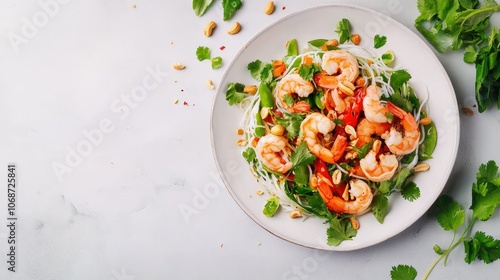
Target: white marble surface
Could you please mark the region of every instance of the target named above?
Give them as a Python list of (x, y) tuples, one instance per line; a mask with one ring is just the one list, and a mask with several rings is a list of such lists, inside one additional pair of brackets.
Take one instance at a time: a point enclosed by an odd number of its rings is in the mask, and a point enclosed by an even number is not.
[[(452, 235), (442, 230), (432, 216), (426, 215), (401, 234), (376, 246), (352, 252), (323, 252), (297, 246), (275, 237), (249, 219), (232, 199), (219, 179), (211, 149), (209, 124), (211, 105), (216, 91), (207, 89), (205, 82), (210, 78), (217, 86), (225, 67), (212, 71), (209, 62), (196, 61), (195, 50), (200, 45), (211, 47), (213, 56), (222, 56), (226, 65), (251, 36), (283, 16), (317, 4), (334, 3), (356, 4), (382, 11), (414, 30), (413, 23), (418, 14), (415, 1), (366, 1), (278, 0), (276, 12), (269, 17), (262, 12), (266, 0), (247, 1), (231, 22), (223, 22), (220, 1), (203, 17), (196, 17), (191, 8), (191, 1), (117, 0), (1, 0), (0, 5), (0, 127), (3, 134), (0, 138), (0, 183), (0, 221), (7, 226), (7, 163), (17, 163), (18, 180), (16, 214), (16, 273), (8, 271), (8, 227), (0, 226), (0, 279), (30, 280), (69, 279), (141, 280), (152, 279), (388, 279), (392, 265), (411, 264), (418, 270), (420, 278), (436, 257), (432, 249), (434, 244), (447, 245)], [(470, 203), (470, 188), (479, 165), (491, 159), (500, 161), (500, 152), (496, 144), (500, 134), (500, 112), (493, 109), (482, 114), (476, 113), (470, 117), (462, 114), (460, 118), (461, 139), (457, 161), (445, 191), (467, 207)], [(486, 265), (480, 262), (465, 265), (463, 249), (459, 247), (451, 255), (447, 266), (438, 265), (429, 279), (470, 279), (480, 274), (482, 279), (498, 279), (499, 263)], [(473, 107), (474, 67), (463, 63), (461, 53), (437, 55), (451, 77), (460, 106)], [(476, 228), (500, 239), (499, 215), (495, 213), (490, 222), (477, 224)], [(213, 37), (203, 37), (203, 27), (211, 19), (219, 24)], [(231, 36), (224, 33), (235, 20), (244, 26), (239, 34)], [(178, 62), (185, 64), (186, 70), (174, 71), (171, 65)], [(181, 210), (192, 209), (188, 216)]]

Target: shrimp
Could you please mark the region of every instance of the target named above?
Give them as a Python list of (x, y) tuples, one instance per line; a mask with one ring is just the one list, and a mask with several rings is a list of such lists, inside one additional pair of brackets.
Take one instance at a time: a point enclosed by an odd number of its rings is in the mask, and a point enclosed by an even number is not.
[(369, 121), (367, 118), (363, 118), (359, 123), (356, 128), (356, 132), (358, 139), (357, 146), (361, 146), (372, 141), (372, 136), (375, 135), (381, 136), (386, 134), (390, 129), (391, 125), (387, 123), (377, 123)]
[(368, 179), (375, 182), (381, 182), (392, 178), (399, 164), (397, 159), (394, 154), (385, 155), (383, 154), (379, 155), (377, 161), (377, 156), (378, 150), (381, 144), (380, 140), (376, 140), (372, 148), (368, 154), (364, 158), (360, 160), (360, 167), (363, 172)]
[(403, 133), (399, 132), (395, 127), (391, 127), (390, 132), (381, 138), (385, 139), (385, 143), (393, 154), (400, 155), (404, 155), (408, 154), (412, 152), (417, 148), (420, 136), (420, 132), (419, 127), (415, 119), (412, 114), (406, 112), (389, 101), (387, 107), (392, 114), (401, 120), (401, 122), (403, 129)]
[(369, 121), (377, 123), (388, 123), (387, 115), (389, 114), (389, 109), (380, 102), (380, 97), (382, 94), (381, 90), (378, 86), (374, 85), (370, 85), (366, 90), (366, 95), (363, 101), (363, 109), (366, 117)]
[[(342, 135), (338, 135), (334, 141), (332, 148), (330, 149), (321, 144), (321, 138), (327, 138), (331, 135), (329, 133), (335, 129), (335, 123), (326, 116), (320, 113), (311, 113), (302, 121), (300, 129), (303, 136), (303, 139), (306, 143), (309, 150), (316, 156), (322, 160), (329, 163), (335, 163), (342, 157), (347, 147), (347, 138)], [(323, 135), (320, 139), (320, 134)]]
[(277, 100), (280, 106), (287, 111), (292, 113), (297, 112), (308, 112), (310, 109), (309, 103), (305, 101), (294, 102), (291, 106), (289, 103), (285, 101), (285, 96), (289, 95), (289, 96), (293, 98), (297, 96), (302, 97), (306, 97), (314, 91), (314, 87), (312, 83), (302, 78), (299, 74), (293, 73), (282, 78), (278, 83), (276, 88), (276, 92)]
[(344, 50), (335, 50), (331, 51), (325, 52), (322, 58), (321, 68), (322, 68), (324, 72), (321, 72), (315, 76), (315, 82), (320, 86), (324, 88), (331, 89), (336, 88), (339, 82), (347, 81), (351, 82), (355, 81), (359, 74), (359, 65), (357, 60), (355, 56)]
[(256, 154), (258, 158), (266, 167), (275, 172), (281, 173), (285, 173), (291, 169), (293, 164), (290, 160), (291, 150), (286, 138), (282, 136), (278, 136), (271, 134), (267, 134), (259, 139), (256, 148)]
[(373, 194), (368, 184), (362, 180), (358, 179), (352, 180), (349, 183), (349, 195), (355, 199), (347, 201), (338, 196), (334, 196), (332, 192), (333, 185), (323, 174), (317, 174), (315, 178), (311, 180), (311, 187), (316, 188), (329, 209), (337, 213), (358, 214), (366, 210), (371, 204), (373, 198)]
[(332, 90), (328, 89), (323, 97), (323, 98), (322, 102), (329, 111), (334, 109), (337, 113), (341, 114), (345, 112), (346, 108), (346, 103), (340, 96), (337, 88), (336, 88)]

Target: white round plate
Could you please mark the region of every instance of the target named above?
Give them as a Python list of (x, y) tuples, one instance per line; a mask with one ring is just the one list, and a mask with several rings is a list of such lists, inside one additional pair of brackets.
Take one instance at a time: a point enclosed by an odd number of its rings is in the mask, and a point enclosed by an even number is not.
[[(346, 5), (324, 5), (310, 8), (287, 16), (257, 34), (242, 48), (228, 67), (222, 78), (218, 92), (213, 102), (211, 125), (212, 146), (217, 165), (227, 189), (246, 214), (258, 224), (273, 234), (288, 241), (307, 247), (327, 250), (346, 251), (367, 247), (381, 242), (403, 231), (421, 217), (432, 205), (444, 188), (454, 164), (459, 144), (459, 120), (457, 103), (454, 91), (448, 76), (440, 62), (425, 42), (408, 28), (396, 21), (378, 12), (361, 7)], [(255, 191), (262, 188), (250, 172), (248, 164), (240, 154), (240, 149), (236, 144), (238, 137), (235, 132), (239, 127), (243, 112), (238, 106), (229, 106), (225, 98), (227, 85), (232, 82), (247, 84), (257, 84), (247, 69), (247, 64), (257, 59), (266, 62), (283, 57), (286, 53), (285, 44), (291, 39), (297, 39), (300, 47), (305, 48), (308, 41), (320, 38), (339, 38), (335, 31), (336, 25), (342, 18), (346, 18), (351, 22), (352, 32), (362, 35), (361, 45), (379, 54), (391, 49), (396, 54), (396, 67), (406, 69), (412, 76), (411, 83), (419, 90), (427, 88), (430, 96), (428, 111), (437, 126), (439, 140), (432, 159), (427, 161), (431, 167), (429, 171), (417, 174), (414, 181), (419, 187), (421, 192), (420, 198), (412, 202), (406, 201), (399, 195), (393, 194), (390, 199), (389, 213), (381, 225), (370, 212), (358, 218), (361, 226), (353, 240), (343, 242), (337, 247), (327, 246), (326, 226), (323, 220), (315, 217), (305, 220), (289, 218), (288, 213), (279, 212), (272, 218), (263, 215), (262, 211), (268, 197), (255, 195)], [(387, 44), (377, 50), (373, 50), (373, 39), (376, 34), (387, 36)]]

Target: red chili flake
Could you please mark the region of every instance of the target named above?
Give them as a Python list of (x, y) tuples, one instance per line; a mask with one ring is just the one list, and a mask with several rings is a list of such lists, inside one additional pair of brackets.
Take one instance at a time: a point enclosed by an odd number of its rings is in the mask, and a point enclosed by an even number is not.
[(226, 47), (225, 46), (221, 46), (220, 49), (220, 50), (224, 50)]
[(283, 5), (282, 10), (285, 10), (286, 8), (286, 6), (284, 6)]
[(184, 89), (181, 89), (181, 92), (184, 92)]
[(185, 100), (183, 103), (184, 106), (189, 106), (189, 105)]
[(474, 103), (473, 107), (476, 108), (477, 107)]

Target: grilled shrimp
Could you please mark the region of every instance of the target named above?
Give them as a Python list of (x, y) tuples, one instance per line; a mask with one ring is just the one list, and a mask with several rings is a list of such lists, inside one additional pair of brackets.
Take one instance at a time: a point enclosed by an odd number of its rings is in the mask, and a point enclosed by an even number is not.
[(360, 160), (360, 167), (366, 177), (370, 180), (376, 182), (381, 182), (392, 178), (399, 164), (397, 159), (395, 155), (391, 154), (387, 155), (382, 154), (377, 157), (377, 154), (381, 145), (381, 140), (376, 140), (373, 145), (371, 150), (364, 158)]
[(420, 136), (420, 132), (419, 127), (415, 119), (412, 114), (406, 112), (389, 101), (387, 107), (392, 114), (401, 120), (401, 124), (403, 128), (402, 132), (398, 131), (395, 127), (391, 127), (390, 132), (381, 137), (385, 139), (385, 143), (393, 154), (400, 155), (404, 155), (408, 154), (412, 152), (417, 148)]
[(366, 90), (366, 95), (363, 101), (363, 109), (366, 117), (369, 121), (377, 123), (387, 123), (388, 121), (387, 116), (389, 112), (389, 109), (381, 103), (380, 98), (382, 94), (381, 90), (378, 86), (374, 85), (370, 85)]
[(338, 161), (344, 153), (347, 147), (347, 138), (339, 134), (335, 139), (331, 150), (323, 145), (322, 140), (326, 137), (330, 137), (335, 127), (335, 123), (323, 114), (319, 113), (312, 113), (303, 120), (301, 124), (301, 132), (309, 150), (316, 156), (322, 160), (329, 163), (334, 163)]
[(271, 134), (267, 134), (259, 139), (256, 148), (256, 154), (259, 160), (268, 168), (273, 171), (280, 173), (285, 173), (290, 170), (293, 164), (290, 160), (291, 150), (286, 138), (282, 136), (278, 136)]
[(344, 50), (334, 50), (325, 52), (322, 58), (321, 68), (324, 70), (315, 76), (315, 82), (320, 86), (324, 88), (331, 89), (335, 89), (338, 85), (339, 82), (345, 81), (354, 82), (359, 74), (359, 65), (357, 60), (355, 56)]
[(373, 194), (368, 184), (362, 180), (358, 179), (352, 180), (349, 183), (349, 195), (355, 199), (347, 201), (340, 197), (333, 195), (331, 182), (326, 177), (321, 174), (316, 174), (317, 177), (311, 180), (311, 187), (316, 188), (329, 209), (337, 213), (358, 214), (366, 210), (371, 204), (373, 198)]
[[(287, 111), (292, 113), (301, 112), (308, 112), (310, 109), (310, 105), (305, 101), (295, 101), (297, 97), (306, 97), (314, 91), (314, 87), (312, 83), (304, 79), (298, 74), (293, 73), (284, 77), (279, 81), (277, 85), (276, 90), (277, 101), (282, 108)], [(287, 95), (291, 97), (293, 101), (293, 104), (289, 104), (285, 99)]]

